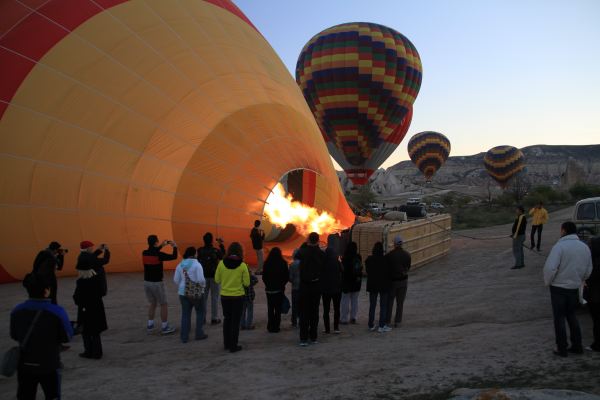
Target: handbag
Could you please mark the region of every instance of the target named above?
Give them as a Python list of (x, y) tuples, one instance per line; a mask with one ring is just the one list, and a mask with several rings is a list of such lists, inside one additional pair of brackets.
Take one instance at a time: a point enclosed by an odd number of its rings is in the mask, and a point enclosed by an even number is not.
[(193, 281), (189, 276), (186, 270), (182, 269), (185, 281), (184, 296), (192, 300), (198, 300), (202, 298), (204, 291), (204, 287), (199, 283)]
[(20, 356), (21, 351), (26, 345), (34, 327), (41, 314), (42, 310), (38, 310), (28, 330), (22, 343), (18, 346), (11, 347), (9, 350), (4, 353), (0, 367), (0, 372), (3, 376), (10, 377), (15, 373), (18, 367)]
[(289, 311), (291, 306), (290, 303), (289, 299), (287, 298), (285, 294), (283, 294), (281, 308), (281, 313), (283, 314), (287, 314)]

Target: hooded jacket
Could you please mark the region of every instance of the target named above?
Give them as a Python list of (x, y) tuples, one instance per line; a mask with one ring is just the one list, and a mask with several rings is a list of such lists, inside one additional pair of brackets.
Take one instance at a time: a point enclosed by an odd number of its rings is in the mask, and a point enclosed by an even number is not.
[(591, 275), (592, 269), (592, 262), (591, 253), (589, 247), (579, 240), (576, 234), (562, 236), (553, 247), (545, 263), (543, 271), (545, 285), (558, 287), (566, 289), (579, 289), (584, 281)]
[(394, 249), (389, 252), (384, 256), (390, 270), (391, 278), (392, 281), (402, 281), (408, 279), (408, 272), (411, 267), (411, 257), (409, 253), (400, 246), (396, 246)]
[(326, 261), (324, 270), (321, 279), (321, 292), (325, 294), (336, 294), (341, 292), (342, 286), (342, 266), (336, 251), (332, 248), (328, 247), (325, 252), (326, 256)]
[(178, 286), (178, 293), (181, 297), (185, 295), (185, 276), (183, 272), (185, 270), (188, 275), (190, 280), (194, 282), (199, 283), (202, 287), (206, 287), (206, 282), (205, 277), (203, 271), (203, 266), (199, 263), (197, 259), (193, 258), (188, 258), (181, 261), (176, 268), (173, 279), (175, 284)]
[(262, 279), (265, 285), (265, 291), (273, 293), (285, 291), (285, 287), (289, 279), (288, 265), (284, 259), (279, 259), (277, 260), (269, 258), (264, 262)]
[(250, 286), (250, 279), (248, 267), (239, 256), (229, 256), (219, 262), (215, 275), (215, 282), (221, 285), (220, 295), (224, 297), (240, 297), (245, 295), (245, 292), (244, 288)]
[(318, 284), (324, 269), (326, 260), (325, 253), (320, 249), (318, 245), (308, 245), (300, 249), (297, 255), (300, 261), (299, 271), (300, 269), (300, 279), (301, 285), (306, 284)]
[(377, 255), (370, 255), (365, 261), (367, 276), (367, 292), (383, 292), (391, 290), (391, 270), (382, 253)]

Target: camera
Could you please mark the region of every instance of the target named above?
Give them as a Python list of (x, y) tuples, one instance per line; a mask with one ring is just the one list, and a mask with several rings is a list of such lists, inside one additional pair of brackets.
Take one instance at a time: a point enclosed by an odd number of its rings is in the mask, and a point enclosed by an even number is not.
[(68, 253), (69, 250), (67, 249), (60, 248), (56, 251), (58, 251), (58, 254)]

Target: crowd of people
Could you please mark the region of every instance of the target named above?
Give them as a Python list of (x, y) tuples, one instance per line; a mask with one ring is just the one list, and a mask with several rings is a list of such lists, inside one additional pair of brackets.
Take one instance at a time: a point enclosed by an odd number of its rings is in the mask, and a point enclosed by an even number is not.
[[(299, 346), (304, 347), (318, 343), (319, 312), (322, 300), (323, 334), (341, 334), (341, 325), (357, 323), (359, 294), (363, 280), (363, 265), (367, 275), (366, 290), (369, 294), (368, 330), (386, 333), (402, 324), (404, 301), (407, 293), (411, 256), (403, 247), (402, 237), (396, 236), (393, 241), (393, 249), (386, 253), (382, 242), (375, 243), (369, 256), (363, 261), (354, 242), (348, 242), (342, 252), (339, 234), (328, 235), (326, 249), (321, 248), (319, 235), (313, 231), (301, 246), (294, 251), (289, 266), (279, 247), (271, 248), (260, 270), (267, 300), (267, 332), (275, 334), (281, 331), (281, 316), (291, 307), (291, 326), (299, 329)], [(69, 349), (66, 345), (75, 333), (82, 333), (84, 351), (78, 356), (90, 359), (100, 359), (103, 355), (101, 333), (108, 329), (103, 300), (108, 291), (105, 267), (112, 259), (108, 246), (102, 243), (97, 249), (91, 241), (82, 241), (76, 267), (78, 277), (73, 298), (78, 310), (76, 322), (70, 321), (64, 309), (57, 302), (56, 271), (62, 268), (66, 251), (58, 242), (52, 242), (36, 256), (32, 271), (22, 281), (30, 299), (17, 306), (11, 314), (10, 335), (21, 344), (21, 357), (18, 369), (18, 399), (35, 398), (37, 387), (41, 386), (48, 399), (60, 396), (60, 352)], [(222, 324), (223, 348), (232, 353), (240, 351), (239, 334), (242, 329), (255, 329), (253, 318), (254, 287), (259, 280), (244, 260), (244, 250), (240, 242), (232, 242), (226, 250), (222, 239), (218, 238), (215, 246), (212, 233), (208, 232), (203, 237), (204, 246), (197, 248), (188, 246), (175, 270), (173, 278), (181, 306), (180, 341), (187, 344), (192, 330), (192, 309), (196, 315), (194, 340), (204, 340), (209, 336), (204, 332), (209, 300), (211, 304), (210, 321), (212, 325)], [(561, 238), (552, 249), (544, 267), (544, 280), (550, 291), (558, 356), (583, 353), (582, 335), (575, 313), (582, 287), (592, 316), (594, 341), (587, 349), (600, 352), (600, 238), (593, 239), (590, 248), (578, 240), (573, 222), (566, 222), (561, 227)], [(167, 290), (164, 281), (164, 262), (176, 260), (179, 256), (177, 243), (167, 240), (160, 241), (157, 235), (148, 235), (148, 248), (142, 252), (144, 290), (148, 303), (147, 332), (154, 333), (156, 307), (160, 305), (160, 334), (167, 335), (177, 331), (168, 321)], [(522, 243), (526, 224), (524, 210), (519, 208), (513, 229), (513, 239)], [(262, 255), (264, 234), (260, 228), (260, 221), (256, 221), (250, 235), (255, 252)], [(285, 294), (288, 283), (291, 287), (291, 303)], [(570, 347), (567, 340), (566, 323), (569, 327)], [(378, 304), (379, 311), (377, 324), (375, 320)], [(223, 318), (219, 319), (219, 302)], [(333, 311), (333, 330), (331, 324), (331, 311)], [(171, 246), (171, 252), (162, 251)]]

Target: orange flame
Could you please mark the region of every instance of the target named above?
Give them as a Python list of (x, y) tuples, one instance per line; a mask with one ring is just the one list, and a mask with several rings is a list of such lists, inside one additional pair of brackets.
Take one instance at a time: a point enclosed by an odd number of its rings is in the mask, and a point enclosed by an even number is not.
[(326, 234), (341, 230), (345, 228), (340, 221), (335, 219), (332, 215), (325, 211), (321, 212), (314, 208), (293, 200), (291, 195), (286, 196), (284, 187), (279, 182), (272, 191), (267, 199), (264, 212), (271, 223), (279, 227), (283, 228), (288, 224), (293, 224), (297, 232), (304, 236), (308, 236), (311, 232), (316, 232), (319, 234)]

